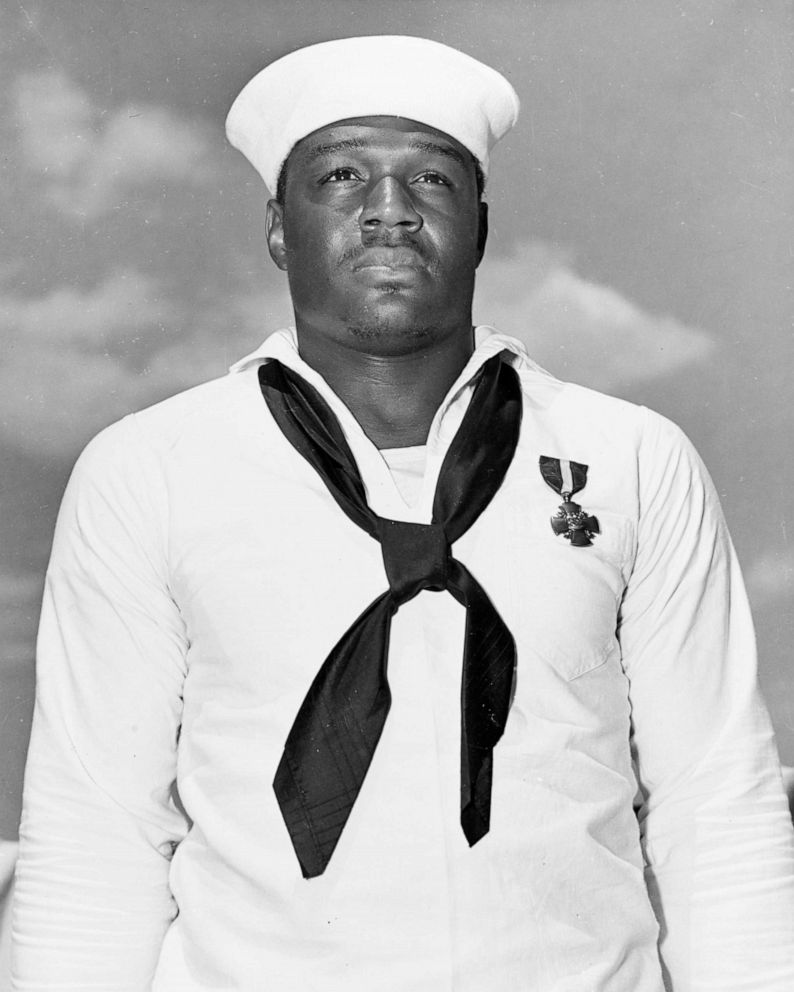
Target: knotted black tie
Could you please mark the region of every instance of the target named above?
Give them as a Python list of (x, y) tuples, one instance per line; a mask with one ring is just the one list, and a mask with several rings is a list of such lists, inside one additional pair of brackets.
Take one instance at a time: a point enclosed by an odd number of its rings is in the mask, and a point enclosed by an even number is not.
[(483, 365), (464, 419), (443, 461), (434, 498), (432, 524), (421, 524), (382, 519), (369, 508), (358, 468), (336, 417), (319, 393), (296, 373), (272, 359), (258, 369), (264, 399), (284, 435), (318, 472), (339, 506), (351, 520), (380, 542), (389, 586), (356, 620), (331, 651), (313, 681), (289, 733), (273, 786), (305, 878), (323, 873), (347, 821), (370, 764), (390, 707), (391, 697), (387, 677), (387, 658), (391, 618), (400, 606), (424, 590), (447, 590), (467, 609), (461, 697), (461, 826), (471, 846), (489, 830), (493, 749), (503, 732), (508, 712), (516, 657), (514, 640), (482, 587), (463, 564), (451, 556), (450, 546), (468, 530), (498, 490), (510, 464), (518, 441), (522, 405), (518, 377), (498, 354)]

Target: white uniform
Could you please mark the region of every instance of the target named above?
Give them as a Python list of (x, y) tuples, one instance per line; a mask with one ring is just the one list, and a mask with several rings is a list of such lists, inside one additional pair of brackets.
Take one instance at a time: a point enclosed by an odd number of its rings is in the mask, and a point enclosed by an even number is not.
[[(77, 465), (61, 510), (46, 588), (39, 648), (37, 700), (25, 790), (15, 923), (17, 989), (144, 990), (242, 989), (257, 992), (651, 992), (696, 990), (788, 992), (794, 987), (794, 851), (770, 723), (756, 686), (753, 631), (741, 579), (712, 485), (691, 446), (673, 424), (646, 410), (554, 379), (528, 361), (519, 342), (481, 327), (476, 352), (435, 416), (413, 505), (407, 505), (383, 457), (319, 376), (299, 360), (291, 332), (279, 332), (225, 376), (113, 425), (91, 444)], [(318, 476), (278, 431), (260, 393), (255, 367), (270, 355), (296, 369), (323, 392), (345, 430), (375, 513), (427, 523), (440, 464), (468, 404), (471, 377), (489, 356), (511, 350), (525, 395), (522, 433), (512, 466), (492, 503), (452, 550), (483, 586), (517, 641), (519, 674), (505, 735), (495, 751), (491, 831), (470, 850), (459, 824), (460, 684), (464, 612), (449, 594), (426, 591), (400, 609), (393, 622), (389, 661), (393, 705), (363, 789), (325, 874), (303, 880), (271, 784), (292, 720), (317, 669), (337, 639), (387, 585), (379, 545), (342, 514)], [(541, 454), (588, 464), (588, 481), (576, 499), (601, 525), (591, 547), (572, 547), (548, 523), (561, 501), (539, 474)], [(170, 796), (175, 777), (188, 820)]]

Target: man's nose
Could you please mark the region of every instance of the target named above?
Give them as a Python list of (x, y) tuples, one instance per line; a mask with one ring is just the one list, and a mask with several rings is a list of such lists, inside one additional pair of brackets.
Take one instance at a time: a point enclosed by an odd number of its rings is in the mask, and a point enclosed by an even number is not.
[(377, 229), (399, 227), (412, 233), (417, 232), (422, 227), (423, 219), (416, 210), (408, 190), (395, 176), (384, 176), (370, 188), (360, 215), (359, 221), (362, 233), (372, 232)]

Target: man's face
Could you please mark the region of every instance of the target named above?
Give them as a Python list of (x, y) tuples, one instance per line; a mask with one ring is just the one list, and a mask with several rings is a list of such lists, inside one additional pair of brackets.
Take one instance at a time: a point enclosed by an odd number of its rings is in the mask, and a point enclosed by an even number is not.
[(482, 256), (487, 228), (486, 206), (479, 201), (474, 158), (455, 139), (416, 122), (394, 117), (373, 117), (337, 122), (306, 137), (290, 152), (284, 206), (272, 201), (268, 204), (268, 244), (275, 263), (287, 272), (300, 337), (312, 334), (338, 341), (342, 345), (383, 355), (398, 354), (440, 341), (445, 335), (470, 331), (474, 273)]

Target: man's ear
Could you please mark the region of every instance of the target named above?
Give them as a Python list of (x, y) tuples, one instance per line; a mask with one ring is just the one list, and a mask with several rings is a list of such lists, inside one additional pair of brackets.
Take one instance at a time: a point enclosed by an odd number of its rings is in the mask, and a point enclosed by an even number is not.
[(488, 203), (481, 201), (479, 204), (479, 218), (477, 242), (477, 266), (481, 262), (484, 254), (488, 233)]
[(272, 199), (267, 202), (266, 223), (266, 235), (270, 256), (279, 269), (287, 271), (287, 251), (284, 240), (283, 206), (276, 199)]

